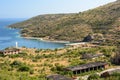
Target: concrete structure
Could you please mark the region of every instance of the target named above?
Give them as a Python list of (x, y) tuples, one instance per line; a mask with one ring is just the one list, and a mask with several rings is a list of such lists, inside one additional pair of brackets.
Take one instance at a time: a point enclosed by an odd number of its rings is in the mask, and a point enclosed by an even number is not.
[(115, 73), (120, 73), (120, 68), (112, 68), (114, 69), (109, 69), (102, 72), (101, 73), (101, 77), (108, 77)]
[(78, 74), (91, 71), (94, 70), (103, 69), (108, 67), (108, 64), (105, 62), (94, 62), (90, 63), (81, 65), (73, 66), (65, 68), (66, 71), (70, 71), (74, 73), (72, 74)]
[(0, 54), (7, 55), (13, 54), (17, 54), (21, 52), (20, 49), (14, 48), (7, 48), (9, 49), (2, 50), (1, 49)]
[(69, 78), (62, 75), (56, 74), (52, 74), (54, 75), (50, 75), (45, 78), (48, 80), (74, 80), (71, 78)]

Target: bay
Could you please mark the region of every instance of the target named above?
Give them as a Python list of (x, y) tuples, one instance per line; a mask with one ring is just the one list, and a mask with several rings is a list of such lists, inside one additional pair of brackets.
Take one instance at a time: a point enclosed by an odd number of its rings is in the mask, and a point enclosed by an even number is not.
[(21, 30), (15, 29), (11, 29), (7, 27), (8, 25), (19, 22), (24, 20), (26, 19), (0, 19), (0, 49), (4, 49), (8, 47), (15, 47), (15, 43), (18, 42), (18, 46), (20, 47), (24, 46), (30, 48), (46, 49), (48, 49), (63, 48), (65, 45), (65, 43), (60, 43), (48, 42), (37, 40), (26, 39), (21, 37), (20, 36), (19, 31)]

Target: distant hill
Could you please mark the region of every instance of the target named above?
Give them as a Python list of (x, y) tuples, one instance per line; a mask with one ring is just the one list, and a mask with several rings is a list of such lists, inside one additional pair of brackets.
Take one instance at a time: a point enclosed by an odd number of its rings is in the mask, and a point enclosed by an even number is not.
[(115, 39), (120, 42), (120, 7), (120, 0), (113, 2), (103, 6), (101, 6), (97, 8), (90, 10), (78, 13), (70, 14), (57, 14), (41, 15), (37, 16), (23, 22), (18, 23), (8, 26), (14, 28), (18, 28), (22, 29), (21, 34), (22, 32), (22, 36), (41, 37), (43, 37), (56, 40), (63, 40), (76, 41), (80, 41), (89, 34), (93, 34), (97, 33), (98, 34), (102, 34), (105, 38), (107, 42), (111, 41)]

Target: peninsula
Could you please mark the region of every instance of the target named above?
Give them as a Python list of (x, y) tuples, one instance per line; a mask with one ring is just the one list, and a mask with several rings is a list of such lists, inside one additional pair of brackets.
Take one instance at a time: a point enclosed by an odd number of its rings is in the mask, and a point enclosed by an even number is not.
[(21, 29), (21, 36), (26, 37), (33, 37), (42, 38), (48, 40), (66, 41), (77, 42), (82, 41), (86, 36), (90, 34), (92, 35), (96, 34), (98, 35), (94, 36), (96, 40), (100, 40), (102, 35), (106, 41), (107, 45), (109, 43), (118, 44), (119, 42), (120, 36), (119, 38), (120, 31), (119, 33), (120, 27), (120, 1), (117, 1), (110, 3), (106, 5), (98, 7), (97, 8), (82, 12), (69, 14), (56, 14), (40, 15), (27, 20), (22, 22), (11, 25), (9, 27), (13, 28), (17, 28)]

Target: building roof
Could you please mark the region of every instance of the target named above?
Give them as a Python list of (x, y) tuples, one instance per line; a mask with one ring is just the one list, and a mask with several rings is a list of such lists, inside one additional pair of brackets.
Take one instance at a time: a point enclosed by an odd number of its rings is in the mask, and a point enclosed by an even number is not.
[(114, 69), (109, 69), (104, 71), (100, 73), (101, 75), (101, 77), (107, 77), (113, 75), (115, 73), (120, 73), (120, 68), (112, 68)]
[(3, 52), (12, 51), (19, 51), (19, 49), (15, 48), (8, 48), (4, 50), (2, 50)]
[(20, 51), (20, 49), (14, 48), (6, 48), (8, 49), (0, 50), (0, 54), (1, 52), (2, 54), (8, 52), (13, 52)]
[(62, 75), (56, 74), (52, 74), (54, 75), (50, 75), (46, 77), (47, 79), (54, 80), (73, 80), (73, 79), (66, 77)]
[(92, 62), (90, 63), (89, 63), (81, 65), (73, 66), (65, 68), (66, 70), (75, 71), (85, 69), (94, 67), (104, 65), (108, 64), (105, 62)]

